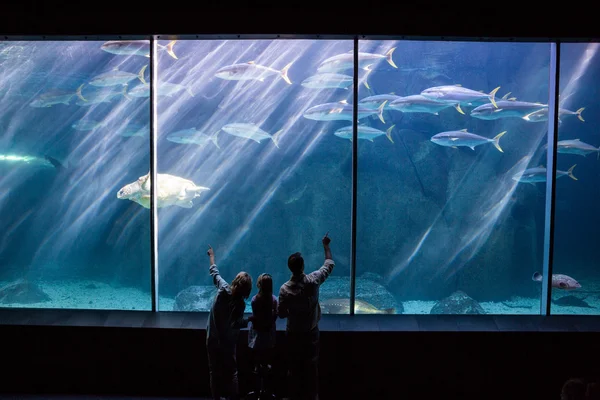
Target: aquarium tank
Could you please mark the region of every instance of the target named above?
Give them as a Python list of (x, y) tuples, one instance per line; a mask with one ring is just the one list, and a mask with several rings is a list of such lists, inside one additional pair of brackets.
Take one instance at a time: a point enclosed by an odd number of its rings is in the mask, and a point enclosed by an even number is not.
[[(213, 247), (219, 272), (229, 283), (240, 270), (252, 275), (254, 296), (259, 274), (272, 274), (275, 294), (290, 277), (287, 256), (300, 251), (308, 274), (324, 264), (322, 236), (330, 236), (335, 269), (319, 289), (322, 313), (350, 314), (351, 280), (355, 279), (354, 314), (540, 314), (544, 247), (549, 88), (552, 70), (550, 43), (398, 40), (358, 40), (358, 80), (354, 78), (354, 39), (305, 39), (251, 40), (158, 40), (151, 59), (150, 40), (56, 41), (0, 41), (0, 101), (2, 105), (0, 147), (0, 307), (153, 310), (152, 275), (157, 268), (157, 311), (208, 312), (217, 290), (209, 273), (208, 246)], [(551, 312), (555, 314), (600, 314), (600, 276), (596, 273), (595, 244), (600, 236), (600, 216), (595, 205), (600, 189), (600, 145), (596, 82), (600, 81), (598, 43), (560, 44), (559, 116), (557, 146)], [(157, 263), (153, 263), (151, 228), (151, 119), (155, 118)], [(351, 238), (356, 237), (354, 269)], [(151, 93), (157, 98), (152, 111)]]

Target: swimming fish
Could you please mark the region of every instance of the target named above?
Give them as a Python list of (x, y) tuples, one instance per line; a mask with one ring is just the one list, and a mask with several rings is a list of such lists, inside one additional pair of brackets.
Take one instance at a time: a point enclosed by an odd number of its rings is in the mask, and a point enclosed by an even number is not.
[(362, 99), (358, 102), (359, 106), (370, 109), (378, 109), (383, 102), (386, 102), (385, 109), (389, 109), (392, 102), (400, 98), (401, 97), (391, 93), (389, 94), (384, 94), (369, 96)]
[[(546, 107), (531, 113), (523, 117), (523, 119), (529, 122), (533, 122), (548, 121), (548, 107)], [(567, 116), (571, 116), (576, 115), (580, 121), (585, 122), (581, 114), (585, 108), (583, 107), (576, 111), (572, 111), (567, 109), (559, 108), (559, 122), (561, 122), (561, 117)]]
[(201, 146), (206, 145), (210, 140), (217, 148), (221, 149), (217, 141), (217, 137), (218, 131), (212, 135), (208, 135), (201, 132), (193, 128), (189, 128), (191, 129), (186, 129), (177, 131), (167, 135), (166, 139), (172, 142), (182, 144), (193, 144)]
[(40, 108), (47, 107), (51, 107), (52, 105), (61, 104), (69, 105), (71, 98), (75, 95), (80, 98), (83, 102), (87, 100), (82, 96), (82, 89), (85, 84), (81, 84), (75, 92), (70, 91), (56, 90), (52, 90), (44, 93), (40, 95), (29, 104), (32, 107)]
[[(394, 143), (391, 137), (391, 133), (395, 125), (389, 127), (386, 132), (364, 125), (357, 125), (357, 133), (358, 139), (364, 139), (373, 142), (373, 139), (380, 136), (385, 135), (390, 142)], [(339, 129), (334, 132), (335, 136), (352, 141), (353, 130), (353, 126), (351, 125)]]
[(279, 148), (278, 144), (279, 136), (284, 130), (278, 130), (275, 134), (271, 135), (265, 131), (261, 129), (257, 125), (249, 123), (231, 123), (222, 127), (222, 130), (231, 135), (252, 140), (259, 143), (263, 140), (268, 139), (272, 140), (275, 146)]
[[(523, 172), (519, 172), (513, 175), (512, 179), (516, 181), (533, 184), (537, 182), (546, 182), (546, 176), (547, 172), (546, 168), (540, 165), (540, 166), (524, 170)], [(574, 180), (578, 180), (573, 174), (573, 170), (577, 164), (574, 164), (568, 171), (564, 171), (556, 170), (556, 177), (557, 179), (566, 175), (567, 175)]]
[[(571, 290), (581, 288), (581, 285), (573, 278), (567, 275), (559, 274), (552, 274), (552, 281), (551, 286), (554, 288), (566, 290)], [(532, 277), (532, 280), (538, 282), (542, 282), (543, 277), (541, 273), (535, 272)]]
[[(305, 118), (320, 121), (332, 121), (336, 120), (353, 121), (353, 105), (348, 104), (346, 100), (341, 100), (343, 101), (332, 103), (326, 103), (314, 106), (304, 111), (303, 115)], [(359, 105), (357, 110), (358, 116), (358, 120), (372, 115), (377, 115), (382, 122), (385, 123), (383, 116), (383, 110), (388, 101), (384, 101), (379, 107), (379, 108), (375, 110)]]
[(535, 103), (512, 100), (498, 100), (495, 107), (492, 103), (484, 104), (473, 109), (470, 114), (472, 117), (485, 120), (493, 120), (512, 117), (518, 118), (522, 118), (548, 106), (541, 103)]
[(303, 195), (306, 190), (307, 186), (307, 184), (306, 183), (303, 187), (295, 189), (291, 194), (289, 198), (287, 198), (284, 202), (284, 204), (290, 204), (295, 202), (299, 200)]
[(493, 143), (496, 148), (501, 152), (503, 151), (499, 144), (499, 139), (507, 132), (505, 131), (501, 132), (492, 139), (487, 138), (473, 133), (469, 133), (466, 129), (459, 131), (448, 131), (439, 133), (433, 136), (430, 140), (436, 144), (448, 147), (454, 147), (463, 146), (468, 147), (474, 150), (476, 146), (488, 143)]
[[(350, 314), (350, 299), (346, 298), (335, 298), (333, 299), (328, 299), (320, 302), (320, 305), (324, 313), (331, 314)], [(396, 312), (394, 308), (384, 309), (379, 309), (367, 302), (359, 299), (355, 299), (354, 312), (357, 314), (395, 314)]]
[(272, 75), (280, 75), (288, 84), (292, 84), (292, 83), (288, 76), (288, 71), (293, 62), (286, 65), (283, 69), (279, 70), (269, 67), (257, 64), (253, 61), (248, 61), (250, 62), (230, 65), (221, 68), (216, 72), (215, 76), (222, 79), (229, 80), (257, 80), (264, 82), (265, 78)]
[(147, 84), (144, 78), (144, 72), (148, 65), (144, 65), (138, 73), (136, 74), (124, 71), (120, 71), (117, 66), (111, 71), (103, 73), (93, 77), (88, 84), (95, 86), (101, 87), (105, 87), (119, 85), (125, 85), (129, 82), (136, 78), (140, 80), (143, 84)]
[(406, 113), (413, 112), (430, 113), (436, 115), (443, 109), (454, 106), (452, 104), (435, 100), (421, 95), (409, 95), (411, 96), (399, 97), (389, 104), (390, 109)]
[[(328, 58), (320, 64), (317, 70), (319, 72), (336, 72), (354, 68), (354, 60), (353, 49), (348, 52), (336, 55)], [(395, 47), (388, 50), (385, 54), (381, 54), (362, 52), (358, 53), (358, 65), (360, 69), (370, 71), (373, 64), (383, 59), (385, 59), (393, 68), (398, 68), (392, 59), (392, 55), (396, 48)]]
[(572, 140), (563, 140), (557, 142), (557, 152), (559, 153), (574, 154), (578, 155), (585, 156), (591, 153), (596, 152), (599, 159), (600, 157), (600, 147), (597, 148), (587, 143), (583, 142), (579, 139), (574, 139)]
[(496, 107), (495, 95), (500, 88), (501, 87), (497, 87), (488, 94), (463, 87), (460, 85), (446, 85), (442, 86), (432, 87), (422, 91), (420, 95), (439, 101), (449, 102), (454, 105), (460, 113), (465, 114), (460, 107), (461, 104), (466, 105), (471, 105), (477, 101), (488, 100)]
[[(147, 40), (118, 40), (114, 41), (108, 41), (101, 45), (101, 49), (109, 53), (120, 55), (136, 55), (150, 57), (150, 42)], [(177, 59), (178, 58), (173, 51), (173, 46), (178, 41), (174, 40), (165, 45), (157, 44), (157, 48), (160, 50), (165, 50), (172, 58)]]
[[(353, 83), (353, 77), (348, 75), (332, 73), (321, 73), (308, 77), (300, 84), (304, 87), (314, 89), (339, 88), (348, 90), (348, 89)], [(368, 86), (365, 81), (365, 85), (368, 89)]]

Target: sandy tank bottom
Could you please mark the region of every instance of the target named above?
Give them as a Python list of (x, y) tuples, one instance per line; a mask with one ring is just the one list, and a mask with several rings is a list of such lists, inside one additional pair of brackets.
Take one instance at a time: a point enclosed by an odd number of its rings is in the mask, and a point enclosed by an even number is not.
[[(88, 280), (64, 280), (60, 281), (50, 281), (37, 283), (40, 287), (52, 300), (38, 303), (20, 304), (0, 304), (0, 308), (53, 308), (76, 309), (129, 310), (151, 310), (150, 292), (131, 287), (114, 287), (104, 282)], [(587, 281), (587, 288), (599, 288), (598, 293), (594, 290), (583, 293), (561, 291), (553, 294), (554, 300), (570, 295), (578, 297), (585, 300), (589, 307), (563, 306), (552, 304), (552, 313), (560, 314), (600, 315), (600, 285)], [(483, 302), (479, 303), (487, 314), (539, 314), (540, 302), (539, 298), (516, 297), (500, 302)], [(404, 314), (429, 314), (436, 301), (429, 301), (413, 300), (403, 302)], [(159, 311), (172, 311), (176, 299), (169, 297), (159, 296)], [(14, 282), (0, 282), (1, 288)], [(245, 311), (250, 312), (249, 304)]]

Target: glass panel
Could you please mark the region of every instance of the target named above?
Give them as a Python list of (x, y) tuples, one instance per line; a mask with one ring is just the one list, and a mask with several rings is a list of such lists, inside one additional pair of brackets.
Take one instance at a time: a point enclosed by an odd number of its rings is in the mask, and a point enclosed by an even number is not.
[[(0, 139), (0, 178), (2, 185), (0, 196), (0, 307), (23, 307), (150, 310), (151, 306), (150, 285), (150, 244), (148, 212), (132, 202), (120, 200), (122, 187), (140, 177), (149, 165), (148, 127), (150, 113), (148, 103), (129, 98), (124, 88), (141, 79), (149, 60), (145, 57), (134, 55), (117, 42), (109, 43), (88, 41), (6, 42), (0, 42), (0, 99), (3, 112)], [(133, 46), (138, 53), (148, 49), (148, 41)]]
[[(290, 278), (287, 260), (291, 253), (302, 252), (307, 274), (323, 266), (324, 256), (321, 239), (329, 231), (335, 266), (332, 276), (319, 289), (323, 312), (349, 313), (349, 275), (352, 155), (350, 142), (334, 135), (339, 128), (351, 126), (352, 106), (340, 102), (352, 103), (352, 41), (282, 40), (207, 40), (202, 41), (178, 41), (171, 47), (177, 59), (168, 55), (169, 41), (161, 41), (158, 75), (158, 173), (162, 175), (168, 189), (160, 193), (158, 215), (159, 231), (159, 310), (164, 311), (208, 311), (216, 291), (209, 273), (208, 244), (214, 249), (219, 270), (225, 280), (230, 283), (239, 271), (247, 271), (253, 279), (253, 289), (246, 306), (257, 292), (256, 282), (260, 273), (272, 274), (274, 294), (278, 295), (280, 286)], [(322, 63), (336, 54), (341, 72), (334, 74), (326, 70), (332, 62)], [(348, 131), (338, 131), (344, 139)]]
[(544, 226), (544, 188), (538, 184), (522, 184), (523, 171), (544, 162), (545, 126), (523, 118), (542, 107), (548, 100), (549, 44), (410, 41), (360, 41), (360, 74), (367, 83), (360, 86), (359, 105), (373, 109), (383, 104), (382, 120), (372, 116), (359, 120), (365, 140), (359, 140), (356, 313), (456, 314), (477, 313), (500, 314), (539, 314), (541, 287), (531, 279), (534, 272), (541, 269)]
[(600, 314), (600, 284), (596, 248), (600, 234), (600, 215), (597, 211), (596, 199), (600, 198), (600, 189), (598, 182), (600, 171), (598, 160), (600, 153), (600, 140), (596, 115), (600, 112), (595, 100), (599, 95), (595, 84), (600, 81), (600, 58), (597, 54), (599, 50), (599, 43), (561, 44), (560, 63), (558, 146), (557, 144), (557, 177), (562, 178), (557, 181), (555, 200), (555, 227), (551, 314)]

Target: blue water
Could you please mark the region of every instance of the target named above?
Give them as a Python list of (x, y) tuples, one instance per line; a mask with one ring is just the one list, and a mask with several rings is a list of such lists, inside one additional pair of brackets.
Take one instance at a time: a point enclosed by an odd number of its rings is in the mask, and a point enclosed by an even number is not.
[[(276, 289), (290, 277), (286, 262), (290, 253), (302, 251), (308, 273), (323, 264), (322, 236), (328, 231), (336, 264), (333, 275), (321, 289), (321, 301), (349, 297), (352, 172), (352, 143), (333, 134), (351, 121), (315, 121), (302, 116), (312, 106), (345, 100), (353, 105), (352, 89), (314, 89), (300, 85), (325, 59), (353, 50), (350, 40), (178, 41), (173, 48), (178, 60), (158, 50), (158, 81), (181, 85), (171, 96), (162, 96), (160, 83), (157, 110), (158, 173), (184, 178), (209, 189), (193, 199), (191, 208), (173, 205), (158, 209), (159, 282), (160, 310), (206, 310), (214, 293), (208, 270), (207, 245), (214, 247), (220, 272), (228, 282), (242, 269), (256, 279), (261, 272), (272, 273)], [(150, 212), (137, 202), (116, 197), (120, 189), (149, 173), (149, 136), (150, 106), (148, 98), (132, 96), (144, 85), (136, 75), (150, 61), (144, 56), (111, 54), (101, 49), (102, 42), (0, 42), (0, 180), (0, 280), (4, 286), (24, 281), (36, 284), (51, 297), (48, 301), (21, 303), (4, 299), (0, 288), (0, 306), (150, 309)], [(547, 122), (529, 122), (519, 118), (481, 120), (468, 115), (476, 105), (461, 105), (464, 115), (451, 106), (435, 114), (383, 110), (383, 123), (376, 115), (361, 119), (359, 123), (384, 131), (394, 124), (390, 141), (384, 136), (358, 141), (357, 264), (357, 297), (377, 309), (428, 313), (434, 304), (460, 289), (491, 313), (539, 313), (541, 284), (532, 280), (533, 273), (542, 269), (544, 229), (545, 183), (519, 183), (511, 178), (517, 171), (544, 165)], [(376, 94), (415, 95), (430, 87), (455, 84), (486, 93), (499, 86), (496, 101), (509, 92), (520, 101), (548, 103), (550, 48), (548, 43), (500, 43), (396, 41), (360, 41), (360, 52), (384, 55), (393, 47), (392, 65), (383, 57), (372, 64), (370, 72), (360, 69), (359, 99)], [(595, 205), (599, 189), (600, 162), (592, 155), (558, 154), (558, 169), (565, 172), (575, 163), (574, 180), (564, 175), (556, 181), (556, 222), (554, 272), (576, 278), (582, 287), (573, 291), (553, 290), (554, 300), (571, 295), (595, 308), (566, 305), (552, 307), (556, 313), (598, 313), (600, 289), (594, 246), (600, 233), (600, 218)], [(558, 140), (577, 139), (600, 147), (596, 81), (600, 81), (600, 61), (594, 44), (564, 44), (560, 62), (561, 107), (574, 111), (585, 106), (581, 116), (562, 117)], [(221, 67), (250, 61), (279, 70), (290, 63), (288, 84), (277, 72), (255, 81), (226, 80), (214, 75)], [(437, 133), (464, 129), (489, 139), (506, 130), (500, 141), (503, 153), (487, 142), (475, 148), (439, 146), (429, 140)], [(231, 123), (253, 123), (277, 139), (256, 141), (231, 135), (220, 128)], [(133, 74), (124, 94), (122, 85), (100, 88), (89, 84), (93, 77), (116, 69)], [(175, 143), (166, 138), (174, 132), (191, 129), (217, 138), (202, 145)], [(73, 94), (68, 102), (38, 109), (30, 104), (53, 89)], [(40, 164), (2, 160), (2, 155), (50, 156), (64, 167)], [(110, 93), (110, 102), (78, 106), (76, 91), (82, 83), (81, 96), (90, 99)], [(93, 130), (77, 130), (72, 125), (82, 120)], [(149, 69), (144, 70), (144, 80), (150, 82)], [(337, 73), (352, 75), (352, 68)]]

